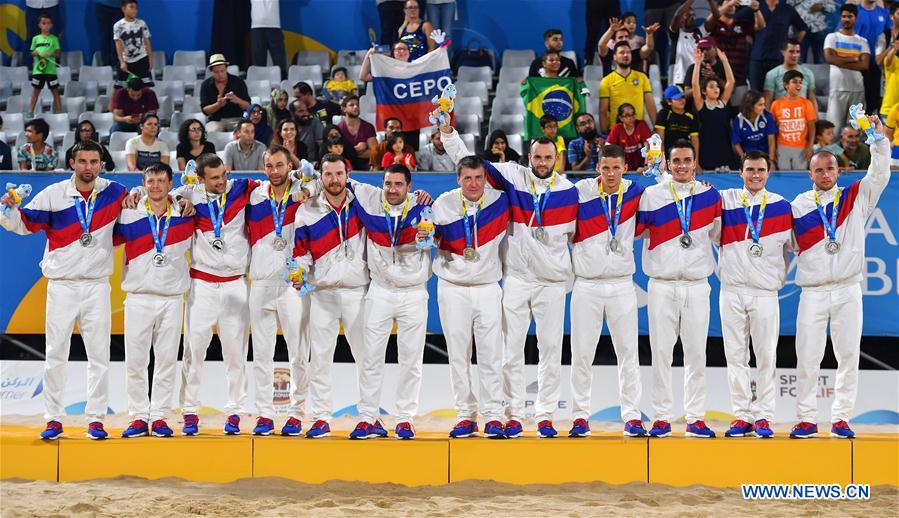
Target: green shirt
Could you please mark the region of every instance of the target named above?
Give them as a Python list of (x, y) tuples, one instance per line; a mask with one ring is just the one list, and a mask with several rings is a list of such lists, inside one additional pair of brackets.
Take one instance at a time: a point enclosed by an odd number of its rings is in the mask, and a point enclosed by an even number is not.
[(56, 75), (57, 70), (55, 53), (61, 49), (58, 38), (52, 34), (46, 36), (39, 34), (32, 38), (31, 51), (37, 50), (40, 56), (45, 56), (52, 59), (47, 59), (40, 57), (35, 57), (32, 74), (36, 75), (40, 74), (51, 75)]
[(855, 152), (851, 152), (847, 149), (844, 148), (844, 153), (849, 161), (850, 165), (853, 170), (865, 170), (870, 166), (871, 156), (869, 148), (865, 143), (860, 142)]

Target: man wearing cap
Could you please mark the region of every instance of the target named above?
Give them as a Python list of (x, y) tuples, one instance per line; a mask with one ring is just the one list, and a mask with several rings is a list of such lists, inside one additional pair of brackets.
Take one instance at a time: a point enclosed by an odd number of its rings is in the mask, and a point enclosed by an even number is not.
[[(699, 40), (696, 47), (703, 51), (703, 58), (700, 73), (700, 80), (713, 77), (724, 78), (725, 72), (723, 64), (718, 60), (717, 53), (717, 46), (713, 37), (704, 37)], [(683, 84), (681, 86), (687, 99), (692, 99), (692, 93), (691, 80), (695, 64), (691, 64), (686, 71)]]
[(227, 70), (228, 63), (223, 54), (215, 54), (210, 57), (208, 68), (211, 73), (210, 77), (204, 80), (200, 89), (200, 98), (203, 113), (207, 116), (206, 130), (210, 132), (215, 131), (233, 131), (242, 119), (250, 100), (246, 85), (240, 77), (229, 74)]
[(686, 110), (686, 99), (683, 89), (675, 84), (664, 89), (663, 98), (667, 104), (659, 113), (656, 120), (655, 130), (663, 140), (664, 149), (666, 149), (677, 140), (684, 139), (689, 140), (695, 149), (699, 149), (699, 124), (694, 115)]

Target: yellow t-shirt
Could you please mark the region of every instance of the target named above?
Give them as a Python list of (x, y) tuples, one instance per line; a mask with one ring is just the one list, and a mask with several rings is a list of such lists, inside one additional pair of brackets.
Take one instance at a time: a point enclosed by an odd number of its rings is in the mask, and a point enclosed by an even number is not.
[[(890, 128), (894, 130), (894, 134), (892, 142), (892, 146), (899, 146), (899, 131), (897, 131), (897, 125), (899, 125), (899, 103), (895, 103), (889, 113), (887, 117), (885, 122), (885, 126)], [(894, 63), (898, 60), (894, 59)]]
[(880, 109), (880, 114), (885, 116), (889, 114), (893, 106), (899, 102), (899, 57), (894, 56), (889, 67), (884, 67), (885, 85), (884, 94)]
[[(556, 140), (557, 156), (566, 156), (566, 152), (567, 148), (564, 139), (559, 135), (557, 135)], [(562, 172), (562, 165), (561, 161), (557, 159), (554, 168), (554, 172)]]
[(609, 116), (610, 126), (614, 126), (620, 104), (628, 103), (634, 105), (636, 120), (644, 120), (644, 94), (653, 92), (648, 77), (640, 71), (631, 70), (627, 76), (621, 76), (616, 70), (604, 77), (600, 83), (599, 93), (600, 99), (607, 98), (610, 103), (610, 109)]

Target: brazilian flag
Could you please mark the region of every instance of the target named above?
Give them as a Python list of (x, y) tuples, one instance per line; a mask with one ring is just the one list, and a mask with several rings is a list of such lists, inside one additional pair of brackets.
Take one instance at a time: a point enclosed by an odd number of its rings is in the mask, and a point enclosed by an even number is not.
[(580, 93), (585, 86), (583, 82), (578, 83), (575, 78), (558, 78), (528, 77), (522, 87), (520, 93), (526, 108), (524, 131), (524, 140), (530, 140), (542, 136), (539, 121), (544, 114), (552, 115), (558, 122), (558, 134), (566, 140), (578, 137), (574, 123), (576, 115), (587, 110), (584, 96)]

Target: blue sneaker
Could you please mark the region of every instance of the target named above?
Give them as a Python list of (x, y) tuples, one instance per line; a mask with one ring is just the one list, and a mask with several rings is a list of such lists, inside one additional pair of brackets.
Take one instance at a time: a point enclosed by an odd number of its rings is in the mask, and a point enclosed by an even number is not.
[(410, 440), (414, 439), (415, 434), (414, 429), (411, 423), (405, 422), (401, 422), (396, 425), (395, 430), (395, 435), (396, 439), (401, 440)]
[(375, 436), (381, 438), (385, 438), (389, 436), (388, 431), (384, 427), (382, 422), (378, 418), (372, 426), (373, 432)]
[(687, 437), (708, 438), (715, 438), (715, 432), (708, 428), (703, 420), (698, 420), (687, 425), (685, 434)]
[(263, 436), (267, 436), (272, 434), (274, 430), (274, 425), (273, 420), (261, 416), (257, 418), (257, 422), (252, 432), (253, 435)]
[(448, 435), (452, 438), (465, 438), (478, 435), (478, 427), (476, 422), (469, 420), (462, 420), (455, 425)]
[(495, 439), (504, 439), (506, 438), (504, 426), (501, 421), (496, 420), (485, 423), (485, 431), (484, 436), (488, 438)]
[(769, 424), (767, 420), (763, 419), (755, 421), (755, 428), (754, 433), (757, 438), (769, 438), (773, 437), (774, 433)]
[(223, 430), (224, 433), (228, 435), (240, 435), (239, 423), (240, 425), (240, 417), (237, 415), (230, 415), (226, 420)]
[(851, 430), (848, 424), (844, 420), (840, 420), (832, 424), (831, 437), (846, 439), (851, 439), (855, 437), (855, 433)]
[(753, 429), (753, 425), (746, 421), (737, 419), (730, 423), (730, 428), (725, 433), (725, 437), (744, 437), (752, 435)]
[[(624, 428), (623, 435), (629, 437), (646, 437), (647, 433), (643, 425), (642, 420), (636, 419), (625, 422)], [(670, 425), (668, 429), (670, 431)]]
[(510, 419), (504, 426), (504, 433), (506, 438), (514, 439), (520, 437), (523, 431), (522, 424), (518, 421), (514, 419)]
[(104, 429), (103, 423), (97, 421), (89, 423), (87, 434), (88, 437), (93, 440), (103, 440), (107, 438), (108, 434)]
[(374, 426), (367, 422), (363, 421), (358, 423), (354, 430), (349, 434), (349, 439), (362, 440), (377, 437), (377, 435), (374, 431)]
[(127, 429), (122, 432), (122, 438), (128, 438), (139, 437), (148, 435), (149, 431), (148, 424), (145, 420), (134, 420)]
[(808, 438), (814, 438), (818, 436), (817, 424), (803, 421), (794, 426), (790, 434), (791, 438), (801, 439)]
[(183, 419), (182, 436), (191, 436), (198, 435), (198, 427), (199, 419), (196, 414), (184, 414)]
[(582, 418), (578, 418), (573, 421), (573, 425), (569, 432), (569, 437), (586, 437), (591, 435), (590, 427), (588, 421)]
[(302, 432), (302, 425), (300, 420), (294, 417), (289, 417), (285, 424), (282, 428), (280, 432), (282, 436), (299, 436)]
[(306, 437), (315, 439), (327, 437), (330, 435), (330, 428), (328, 422), (323, 420), (317, 420), (310, 429), (306, 432)]
[(46, 428), (40, 435), (40, 438), (44, 440), (54, 440), (63, 437), (63, 428), (61, 423), (54, 420), (52, 420), (47, 423)]
[(153, 422), (151, 426), (151, 435), (158, 437), (172, 437), (174, 433), (172, 429), (168, 426), (165, 420), (160, 419)]
[(551, 420), (544, 420), (539, 422), (538, 423), (538, 436), (541, 438), (555, 438), (558, 434)]
[(650, 437), (662, 438), (671, 436), (671, 427), (669, 422), (662, 420), (658, 420), (654, 422), (649, 434)]

